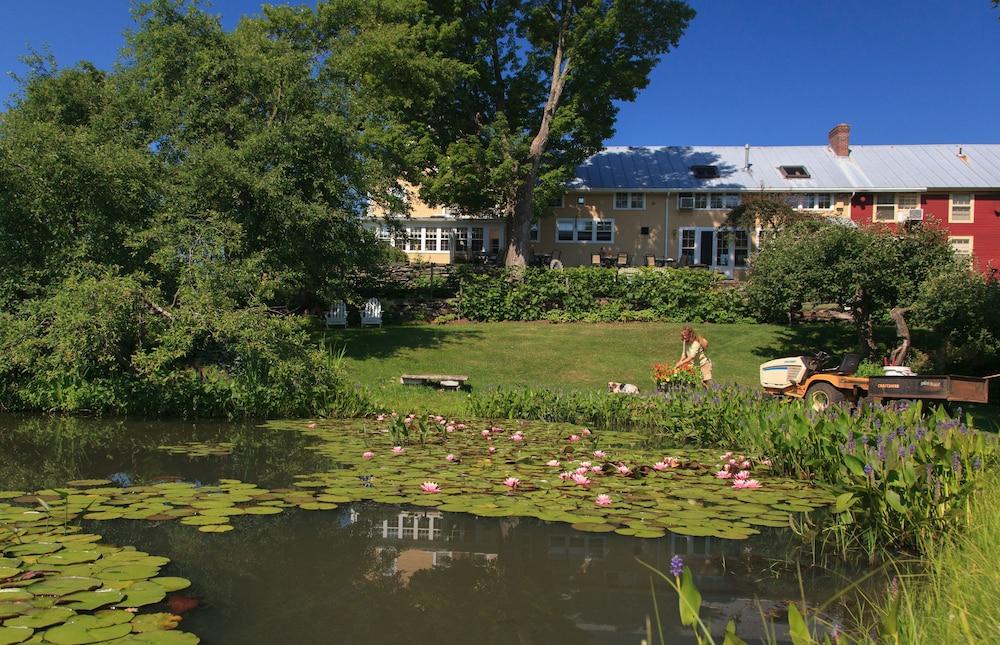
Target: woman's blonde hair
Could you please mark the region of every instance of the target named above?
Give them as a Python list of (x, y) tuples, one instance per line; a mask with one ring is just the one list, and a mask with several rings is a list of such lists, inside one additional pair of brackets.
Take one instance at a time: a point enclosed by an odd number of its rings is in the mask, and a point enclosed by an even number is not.
[(681, 333), (682, 337), (688, 336), (697, 341), (703, 350), (707, 350), (708, 345), (708, 341), (705, 337), (700, 335), (690, 325), (686, 325), (682, 328)]

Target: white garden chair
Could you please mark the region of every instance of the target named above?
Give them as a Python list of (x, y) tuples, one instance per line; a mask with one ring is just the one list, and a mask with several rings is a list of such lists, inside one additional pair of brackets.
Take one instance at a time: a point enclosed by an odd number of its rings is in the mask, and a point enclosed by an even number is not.
[(346, 328), (347, 324), (347, 311), (346, 304), (342, 301), (337, 301), (331, 305), (330, 309), (325, 315), (327, 327), (341, 326)]
[(382, 326), (382, 306), (380, 302), (377, 298), (372, 298), (366, 302), (361, 311), (361, 326)]

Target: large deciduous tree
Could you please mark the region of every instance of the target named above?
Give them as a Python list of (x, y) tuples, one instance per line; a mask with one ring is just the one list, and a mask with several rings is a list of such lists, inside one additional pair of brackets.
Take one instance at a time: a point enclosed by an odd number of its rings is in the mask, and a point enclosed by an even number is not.
[(618, 102), (634, 100), (662, 55), (676, 45), (695, 12), (680, 0), (427, 0), (427, 11), (440, 27), (440, 53), (467, 65), (467, 73), (429, 109), (408, 110), (411, 127), (405, 134), (404, 154), (411, 170), (406, 179), (421, 186), (421, 197), (432, 203), (451, 205), (466, 213), (485, 213), (507, 218), (509, 237), (506, 264), (523, 266), (527, 257), (531, 220), (545, 211), (551, 199), (561, 194), (578, 164), (600, 149), (602, 142), (613, 134)]

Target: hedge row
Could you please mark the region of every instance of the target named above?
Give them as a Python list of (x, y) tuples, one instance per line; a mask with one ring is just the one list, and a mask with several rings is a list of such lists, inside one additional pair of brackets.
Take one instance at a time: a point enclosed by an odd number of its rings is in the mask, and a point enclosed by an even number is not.
[(741, 287), (722, 283), (723, 277), (719, 274), (703, 270), (683, 269), (641, 269), (629, 272), (621, 272), (599, 268), (582, 267), (556, 271), (532, 268), (463, 275), (461, 279), (461, 316), (474, 321), (520, 321), (547, 320), (556, 322), (669, 321), (715, 322), (724, 323), (753, 321), (751, 310)]

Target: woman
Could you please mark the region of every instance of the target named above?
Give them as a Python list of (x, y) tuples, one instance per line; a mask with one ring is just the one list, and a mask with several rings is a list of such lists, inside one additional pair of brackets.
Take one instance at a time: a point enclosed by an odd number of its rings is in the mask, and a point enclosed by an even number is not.
[(709, 342), (704, 337), (697, 335), (693, 328), (689, 325), (682, 328), (681, 332), (682, 346), (682, 355), (675, 365), (675, 369), (683, 369), (687, 368), (700, 370), (703, 384), (709, 384), (712, 379), (712, 362), (705, 353)]

